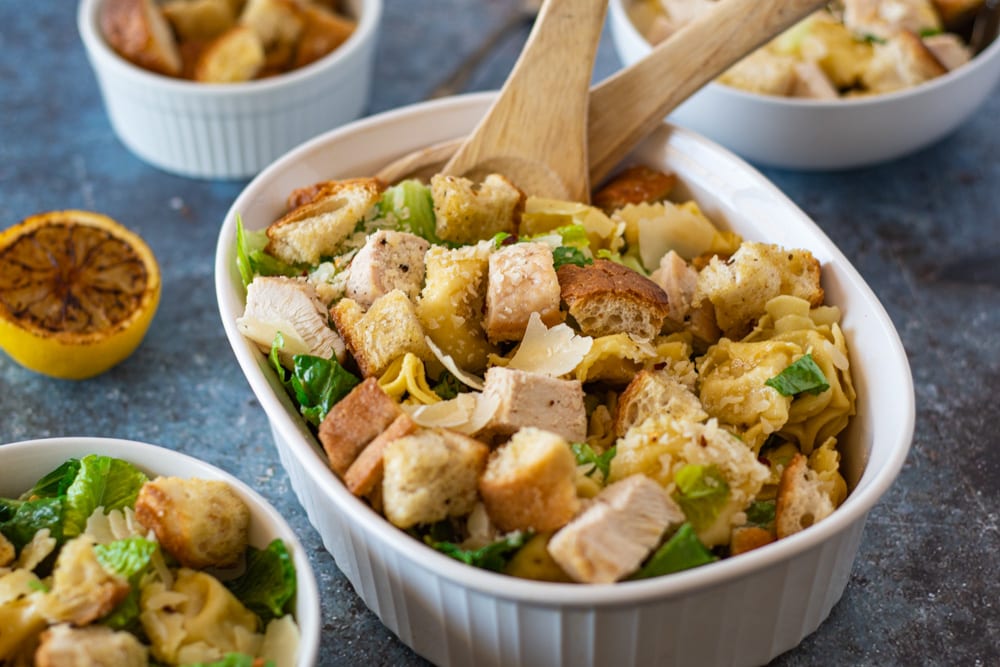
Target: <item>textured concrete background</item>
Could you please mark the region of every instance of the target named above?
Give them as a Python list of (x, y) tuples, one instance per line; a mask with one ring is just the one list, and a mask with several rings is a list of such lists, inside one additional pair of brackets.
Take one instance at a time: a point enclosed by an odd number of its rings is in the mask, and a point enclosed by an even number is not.
[[(915, 155), (873, 168), (821, 175), (764, 170), (842, 248), (883, 301), (909, 353), (915, 382), (918, 414), (913, 448), (899, 480), (871, 513), (846, 594), (817, 632), (775, 663), (781, 665), (1000, 665), (1000, 406), (1000, 131), (1000, 91), (995, 91), (985, 107), (954, 135)], [(218, 318), (211, 272), (219, 223), (244, 183), (195, 181), (165, 174), (137, 160), (113, 136), (75, 28), (75, 2), (0, 2), (0, 228), (34, 213), (59, 208), (85, 208), (104, 212), (138, 231), (150, 244), (162, 267), (164, 281), (161, 307), (143, 345), (126, 363), (95, 379), (79, 383), (58, 382), (25, 371), (0, 352), (0, 442), (64, 435), (97, 435), (145, 440), (200, 456), (253, 484), (289, 518), (309, 551), (323, 592), (323, 665), (422, 664), (361, 603), (324, 549), (295, 499), (272, 444), (266, 420), (232, 356)], [(387, 0), (370, 113), (420, 100), (512, 10), (513, 0)], [(468, 85), (470, 90), (498, 88), (528, 33), (526, 29), (500, 46)], [(602, 78), (620, 67), (607, 36), (601, 46), (595, 78)]]

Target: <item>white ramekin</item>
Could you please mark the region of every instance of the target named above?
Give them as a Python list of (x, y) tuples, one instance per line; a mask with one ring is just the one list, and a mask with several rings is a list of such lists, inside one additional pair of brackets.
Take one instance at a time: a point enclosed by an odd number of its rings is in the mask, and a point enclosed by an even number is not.
[(139, 68), (114, 52), (101, 35), (98, 16), (102, 0), (80, 0), (77, 26), (96, 77), (113, 130), (124, 144), (140, 158), (161, 169), (184, 176), (220, 179), (237, 179), (251, 176), (301, 142), (359, 117), (368, 103), (378, 27), (382, 10), (382, 0), (349, 0), (348, 4), (358, 21), (354, 34), (331, 54), (301, 69), (267, 79), (237, 84), (204, 84), (167, 77)]
[[(803, 170), (833, 170), (862, 167), (897, 158), (935, 143), (954, 131), (982, 105), (1000, 80), (1000, 42), (999, 38), (969, 63), (940, 77), (915, 87), (885, 94), (834, 100), (810, 100), (755, 94), (717, 83), (710, 83), (677, 108), (669, 117), (670, 121), (696, 131), (736, 152), (743, 157), (761, 165)], [(610, 0), (609, 15), (610, 31), (616, 51), (626, 66), (648, 55), (652, 48), (632, 22), (623, 6), (630, 0)]]
[(134, 441), (86, 436), (75, 436), (32, 440), (0, 445), (0, 497), (17, 497), (43, 476), (71, 458), (81, 458), (90, 454), (109, 456), (129, 461), (151, 477), (160, 475), (226, 481), (247, 505), (251, 516), (249, 542), (253, 547), (264, 548), (275, 539), (281, 539), (291, 555), (296, 572), (296, 596), (294, 614), (300, 633), (297, 667), (314, 667), (317, 663), (321, 623), (318, 587), (308, 556), (292, 529), (276, 509), (254, 490), (232, 475), (202, 460), (162, 447)]
[(466, 566), (415, 541), (350, 494), (330, 470), (321, 449), (258, 349), (242, 337), (234, 324), (244, 307), (244, 290), (235, 263), (235, 220), (238, 213), (249, 229), (262, 229), (281, 214), (289, 190), (318, 180), (372, 173), (400, 154), (471, 131), (493, 97), (482, 93), (426, 103), (362, 120), (318, 138), (288, 154), (254, 178), (233, 204), (221, 229), (216, 254), (216, 287), (223, 324), (238, 362), (269, 419), (277, 449), (299, 499), (338, 564), (363, 600), (400, 639), (426, 658), (440, 665), (506, 666), (750, 665), (763, 663), (795, 646), (824, 620), (846, 587), (867, 514), (898, 475), (911, 441), (914, 419), (913, 387), (907, 359), (895, 329), (877, 298), (840, 251), (800, 209), (750, 166), (725, 149), (689, 131), (665, 125), (645, 139), (630, 159), (678, 174), (680, 196), (695, 197), (708, 215), (748, 238), (810, 249), (823, 264), (823, 282), (829, 302), (841, 306), (858, 394), (858, 414), (843, 437), (845, 474), (852, 492), (831, 517), (795, 535), (741, 556), (657, 579), (608, 585), (572, 585), (520, 580)]

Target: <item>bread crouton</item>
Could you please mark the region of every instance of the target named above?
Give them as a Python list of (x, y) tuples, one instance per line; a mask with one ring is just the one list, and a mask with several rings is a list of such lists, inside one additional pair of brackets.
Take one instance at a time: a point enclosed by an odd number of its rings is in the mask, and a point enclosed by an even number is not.
[(389, 427), (402, 413), (397, 403), (380, 388), (376, 378), (368, 378), (357, 386), (345, 397), (333, 406), (319, 426), (318, 435), (328, 459), (329, 466), (338, 476), (343, 477), (368, 444)]
[(497, 405), (496, 410), (481, 432), (484, 437), (509, 436), (526, 427), (534, 427), (555, 433), (572, 442), (581, 442), (586, 439), (587, 421), (582, 384), (577, 380), (563, 380), (540, 374), (496, 366), (488, 370), (485, 376), (482, 400)]
[(733, 87), (755, 93), (779, 96), (786, 96), (790, 94), (795, 82), (795, 57), (771, 52), (765, 49), (758, 49), (732, 66), (719, 77), (720, 82)]
[(164, 75), (177, 76), (181, 74), (182, 63), (176, 39), (169, 24), (154, 0), (106, 0), (101, 5), (99, 21), (102, 34), (112, 48), (123, 57), (139, 66)]
[(583, 267), (570, 264), (560, 267), (557, 273), (561, 289), (561, 297), (568, 304), (570, 314), (575, 320), (584, 334), (595, 337), (627, 332), (639, 339), (650, 340), (659, 334), (669, 310), (669, 303), (666, 294), (657, 284), (629, 268), (605, 259), (596, 259), (592, 264)]
[(806, 457), (797, 453), (782, 473), (777, 498), (775, 516), (776, 535), (780, 539), (798, 532), (818, 522), (831, 514), (834, 508), (827, 486), (819, 477), (816, 472), (809, 468)]
[(145, 667), (149, 664), (148, 650), (135, 635), (126, 631), (116, 631), (109, 627), (96, 624), (81, 628), (73, 627), (67, 624), (58, 624), (50, 627), (39, 636), (40, 643), (34, 654), (34, 663), (36, 667), (65, 667), (79, 665), (127, 667)]
[(365, 244), (358, 252), (349, 265), (346, 289), (346, 295), (368, 309), (375, 300), (395, 289), (401, 289), (409, 299), (416, 299), (423, 285), (425, 270), (424, 256), (431, 245), (428, 241), (411, 233), (388, 230), (378, 230), (367, 237)]
[(698, 422), (705, 421), (708, 417), (698, 397), (664, 370), (651, 370), (645, 369), (636, 374), (620, 396), (615, 407), (613, 431), (617, 437), (622, 437), (634, 425), (643, 421), (654, 414), (669, 414), (679, 419)]
[(923, 38), (923, 43), (939, 62), (949, 71), (953, 70), (969, 62), (973, 56), (970, 49), (957, 34), (949, 33), (942, 33)]
[(437, 174), (430, 181), (436, 224), (436, 234), (440, 239), (461, 244), (468, 244), (490, 239), (500, 232), (515, 234), (525, 199), (524, 194), (506, 178), (498, 174), (490, 174), (477, 186), (471, 180), (461, 177)]
[(454, 516), (462, 516), (471, 512), (477, 501), (477, 481), (485, 465), (489, 451), (488, 446), (476, 440), (445, 430), (421, 430), (416, 433), (396, 439), (387, 445), (383, 454), (384, 470), (382, 488), (382, 501), (386, 518), (397, 527), (405, 529), (418, 524), (430, 524)]
[(902, 31), (891, 38), (884, 44), (876, 44), (875, 54), (862, 76), (862, 82), (868, 91), (874, 93), (884, 93), (914, 86), (947, 73), (946, 69), (916, 34), (908, 31)]
[(808, 250), (786, 250), (776, 245), (745, 241), (727, 262), (715, 257), (699, 274), (695, 302), (707, 298), (714, 306), (715, 318), (724, 335), (732, 339), (739, 339), (751, 330), (758, 318), (764, 314), (766, 302), (779, 295), (792, 295), (809, 301), (811, 306), (816, 307), (823, 304), (824, 292), (820, 283), (821, 271), (819, 261)]
[(434, 244), (425, 255), (425, 284), (417, 304), (417, 313), (427, 334), (444, 353), (451, 356), (462, 369), (477, 373), (486, 368), (489, 354), (499, 351), (488, 340), (482, 325), (491, 248), (489, 242), (452, 249)]
[(375, 178), (358, 178), (326, 183), (314, 200), (291, 211), (267, 228), (268, 243), (265, 249), (268, 253), (288, 263), (314, 265), (319, 263), (322, 257), (334, 254), (340, 244), (378, 201), (385, 187), (383, 182)]
[(38, 612), (51, 623), (66, 622), (81, 626), (86, 625), (108, 614), (128, 595), (130, 588), (128, 580), (124, 576), (107, 571), (98, 560), (93, 548), (94, 542), (89, 536), (82, 535), (67, 542), (60, 551), (53, 571), (49, 593), (41, 598), (37, 606)]
[(552, 247), (544, 243), (519, 243), (504, 247), (490, 255), (484, 326), (488, 339), (494, 343), (519, 340), (523, 337), (531, 314), (537, 312), (545, 325), (551, 327), (563, 321), (563, 315), (560, 309), (560, 284), (554, 268)]
[(881, 0), (843, 0), (843, 23), (849, 32), (860, 35), (873, 35), (880, 38), (887, 38), (901, 31), (911, 31), (915, 33), (928, 30), (938, 30), (942, 27), (939, 15), (934, 6), (935, 0), (895, 0), (888, 2)]
[(306, 4), (301, 7), (300, 14), (304, 23), (302, 31), (299, 37), (292, 67), (298, 68), (310, 64), (333, 51), (349, 38), (355, 29), (355, 22), (323, 7), (315, 4)]
[(612, 484), (601, 491), (587, 509), (555, 534), (548, 543), (548, 551), (558, 565), (576, 581), (588, 583), (612, 583), (635, 571), (659, 543), (667, 529), (678, 526), (685, 521), (683, 512), (660, 485), (643, 475), (637, 474)]
[(364, 377), (381, 376), (396, 359), (410, 352), (426, 362), (433, 362), (435, 358), (426, 341), (424, 332), (413, 305), (402, 290), (394, 289), (374, 302), (366, 313), (358, 303), (349, 298), (341, 299), (330, 312), (336, 327)]
[(676, 174), (667, 174), (642, 165), (638, 165), (627, 168), (615, 176), (598, 190), (592, 197), (592, 203), (609, 214), (629, 204), (649, 203), (659, 201), (665, 198), (677, 183)]
[(580, 504), (575, 490), (576, 461), (569, 444), (558, 434), (530, 427), (521, 429), (507, 442), (493, 452), (479, 481), (479, 490), (489, 518), (501, 531), (508, 532), (516, 530), (547, 532), (557, 530), (570, 521), (579, 509)]
[(344, 474), (344, 482), (349, 491), (358, 497), (365, 497), (381, 486), (384, 471), (383, 458), (385, 448), (390, 442), (413, 433), (418, 429), (418, 426), (407, 414), (402, 413), (381, 433), (366, 445)]
[(266, 49), (294, 47), (304, 27), (304, 21), (301, 15), (299, 4), (296, 0), (248, 0), (239, 16), (238, 22), (252, 29), (258, 36)]
[(823, 70), (814, 61), (804, 61), (796, 64), (794, 68), (795, 78), (790, 95), (794, 97), (813, 99), (837, 99), (839, 93)]
[(250, 511), (247, 505), (226, 482), (218, 480), (186, 479), (175, 477), (159, 477), (143, 485), (136, 500), (134, 517), (146, 528), (154, 531), (160, 544), (184, 566), (195, 569), (232, 566), (238, 563), (246, 549), (249, 537)]
[(775, 541), (775, 535), (766, 529), (756, 526), (742, 526), (733, 529), (730, 545), (730, 555), (736, 555), (750, 551)]
[(210, 42), (200, 53), (194, 65), (194, 80), (204, 83), (237, 83), (249, 81), (255, 77), (264, 65), (265, 61), (264, 50), (256, 33), (246, 26), (234, 26)]
[(233, 26), (236, 18), (230, 0), (170, 0), (161, 5), (162, 12), (171, 25), (182, 42), (213, 40)]

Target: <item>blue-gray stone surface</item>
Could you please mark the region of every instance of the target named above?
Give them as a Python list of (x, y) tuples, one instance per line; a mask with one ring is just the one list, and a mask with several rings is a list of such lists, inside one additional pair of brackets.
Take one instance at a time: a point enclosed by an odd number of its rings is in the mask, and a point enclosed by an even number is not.
[[(1000, 665), (1000, 224), (1000, 91), (994, 91), (983, 108), (953, 135), (914, 155), (875, 167), (832, 173), (801, 173), (772, 169), (762, 170), (824, 229), (873, 287), (897, 327), (909, 356), (916, 386), (917, 418), (913, 448), (897, 482), (871, 513), (846, 593), (817, 632), (775, 662), (780, 665)], [(416, 665), (424, 662), (398, 641), (358, 599), (309, 524), (279, 462), (264, 415), (235, 362), (220, 324), (213, 286), (213, 258), (220, 221), (245, 182), (209, 182), (175, 177), (147, 165), (127, 151), (113, 134), (76, 30), (74, 2), (7, 2), (0, 5), (0, 229), (41, 211), (76, 207), (104, 212), (139, 232), (151, 246), (163, 270), (163, 300), (150, 332), (136, 354), (110, 372), (85, 382), (58, 381), (30, 373), (0, 352), (0, 443), (62, 435), (96, 435), (148, 441), (192, 454), (229, 470), (259, 490), (288, 518), (305, 543), (322, 589), (322, 665)], [(386, 0), (370, 114), (420, 100), (510, 12), (515, 0)], [(499, 88), (528, 32), (526, 28), (497, 47), (469, 83), (469, 91)], [(621, 67), (606, 36), (599, 51), (596, 80)]]

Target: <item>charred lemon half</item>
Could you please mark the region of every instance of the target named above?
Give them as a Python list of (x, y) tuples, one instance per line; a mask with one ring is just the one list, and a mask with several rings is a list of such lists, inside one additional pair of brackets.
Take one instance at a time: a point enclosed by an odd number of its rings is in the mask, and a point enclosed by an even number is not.
[(34, 371), (63, 379), (84, 379), (106, 371), (129, 356), (142, 341), (158, 306), (161, 288), (160, 270), (150, 249), (142, 239), (105, 215), (81, 210), (63, 210), (34, 215), (0, 233), (0, 345), (15, 361)]

